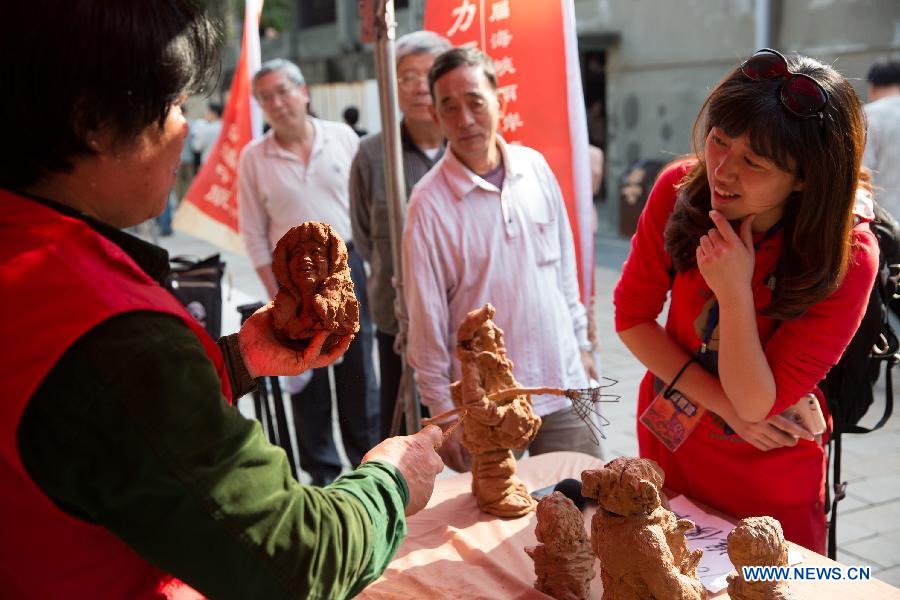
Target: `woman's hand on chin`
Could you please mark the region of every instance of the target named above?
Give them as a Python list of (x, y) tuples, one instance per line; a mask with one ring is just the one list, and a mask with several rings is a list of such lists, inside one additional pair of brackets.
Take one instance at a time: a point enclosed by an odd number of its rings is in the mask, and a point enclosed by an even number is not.
[(716, 226), (702, 237), (696, 251), (698, 269), (709, 287), (721, 302), (737, 295), (745, 295), (749, 293), (755, 261), (755, 252), (752, 237), (751, 225), (755, 215), (747, 215), (742, 221), (739, 235), (733, 228), (723, 214), (715, 210), (710, 210), (710, 216)]

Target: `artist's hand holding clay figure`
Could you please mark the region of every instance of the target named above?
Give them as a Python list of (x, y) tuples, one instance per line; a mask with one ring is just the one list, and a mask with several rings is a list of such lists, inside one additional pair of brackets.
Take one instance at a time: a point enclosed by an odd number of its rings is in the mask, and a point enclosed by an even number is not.
[(797, 597), (784, 581), (746, 581), (743, 577), (742, 568), (749, 566), (763, 566), (784, 567), (788, 566), (788, 549), (780, 523), (770, 516), (744, 518), (729, 534), (727, 540), (727, 553), (736, 570), (728, 575), (728, 595), (733, 600), (793, 600)]
[(524, 450), (536, 436), (542, 420), (532, 412), (530, 396), (524, 394), (497, 401), (488, 400), (487, 395), (496, 391), (519, 386), (512, 373), (513, 364), (507, 356), (502, 331), (491, 320), (496, 311), (492, 305), (486, 304), (481, 308), (469, 312), (458, 328), (456, 353), (461, 363), (461, 379), (451, 385), (451, 395), (456, 406), (466, 411), (466, 418), (462, 426), (462, 443), (472, 456), (472, 490), (480, 509), (488, 513), (503, 517), (518, 517), (530, 513), (536, 505), (524, 485), (515, 475), (516, 463), (512, 450)]
[[(301, 349), (290, 347), (277, 335), (273, 324), (274, 302), (271, 302), (258, 310), (242, 324), (239, 334), (240, 353), (251, 377), (274, 376), (295, 376), (310, 369), (326, 367), (334, 362), (344, 354), (353, 338), (350, 334), (339, 339), (337, 344), (332, 343), (334, 339), (330, 332), (324, 331), (318, 333), (311, 338), (307, 346)], [(322, 347), (328, 342), (329, 346), (327, 350)]]
[(273, 323), (276, 335), (288, 345), (303, 349), (319, 333), (329, 337), (323, 346), (326, 351), (338, 345), (347, 345), (359, 328), (359, 303), (355, 295), (348, 264), (348, 251), (343, 241), (328, 224), (314, 222), (305, 222), (288, 231), (278, 242), (273, 253), (272, 269), (279, 285), (272, 312)]
[(595, 574), (594, 569), (595, 557), (591, 551), (590, 544), (585, 528), (582, 514), (572, 501), (560, 492), (556, 491), (541, 500), (537, 506), (537, 523), (535, 534), (539, 545), (525, 548), (525, 552), (533, 559), (536, 577), (534, 588), (558, 600), (584, 600), (589, 597), (591, 582)]
[(702, 555), (702, 550), (688, 551), (683, 532), (694, 528), (694, 523), (685, 519), (679, 519), (662, 505), (664, 473), (654, 461), (639, 458), (619, 457), (600, 469), (583, 471), (582, 476), (583, 496), (598, 500), (599, 506), (592, 520), (591, 533), (592, 549), (600, 561), (604, 600), (698, 600), (706, 598), (706, 592), (696, 575), (696, 569)]

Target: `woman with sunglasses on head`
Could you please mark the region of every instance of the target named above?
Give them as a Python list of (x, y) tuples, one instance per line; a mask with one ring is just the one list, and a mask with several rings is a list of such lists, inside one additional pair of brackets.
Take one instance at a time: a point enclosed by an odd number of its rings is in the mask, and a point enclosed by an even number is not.
[[(615, 293), (616, 329), (625, 344), (648, 369), (639, 391), (638, 434), (641, 456), (655, 459), (665, 471), (667, 486), (737, 518), (768, 514), (780, 520), (788, 539), (822, 553), (825, 549), (824, 489), (826, 464), (822, 439), (780, 414), (813, 393), (827, 416), (818, 383), (838, 360), (862, 319), (877, 268), (878, 246), (867, 224), (872, 216), (867, 180), (860, 172), (865, 133), (860, 101), (850, 84), (832, 68), (805, 57), (786, 57), (769, 49), (759, 51), (719, 83), (704, 102), (694, 127), (695, 157), (670, 164), (659, 176), (646, 205)], [(655, 322), (671, 290), (671, 303), (665, 328)]]

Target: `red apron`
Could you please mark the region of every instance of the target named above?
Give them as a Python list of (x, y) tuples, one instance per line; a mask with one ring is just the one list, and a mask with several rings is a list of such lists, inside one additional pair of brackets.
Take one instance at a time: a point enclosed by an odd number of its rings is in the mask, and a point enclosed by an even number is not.
[(124, 251), (82, 221), (0, 189), (0, 375), (5, 389), (0, 400), (0, 543), (0, 596), (23, 598), (196, 598), (201, 596), (185, 584), (151, 565), (107, 529), (82, 521), (63, 512), (34, 484), (21, 463), (16, 442), (18, 425), (29, 400), (64, 352), (88, 331), (114, 315), (134, 311), (154, 311), (176, 315), (197, 335), (220, 376), (223, 397), (232, 398), (222, 355), (209, 335), (189, 316), (174, 297), (145, 274)]

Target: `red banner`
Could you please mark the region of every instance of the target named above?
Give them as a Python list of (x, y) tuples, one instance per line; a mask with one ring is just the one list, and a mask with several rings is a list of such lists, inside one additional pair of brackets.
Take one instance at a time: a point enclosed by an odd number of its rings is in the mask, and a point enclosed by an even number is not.
[(244, 248), (238, 233), (237, 180), (238, 159), (244, 146), (261, 133), (261, 116), (258, 105), (252, 100), (251, 77), (260, 66), (259, 22), (262, 0), (247, 0), (245, 8), (245, 20), (241, 54), (234, 73), (227, 102), (222, 119), (222, 130), (208, 158), (193, 181), (174, 218), (173, 228), (191, 234), (220, 247), (243, 254)]
[(500, 121), (500, 133), (507, 142), (535, 148), (543, 154), (557, 178), (565, 200), (575, 242), (582, 299), (587, 306), (593, 285), (593, 212), (587, 151), (587, 130), (579, 66), (572, 0), (427, 0), (423, 27), (446, 36), (456, 46), (473, 45), (492, 57), (498, 82), (498, 92), (506, 99), (507, 108)]

